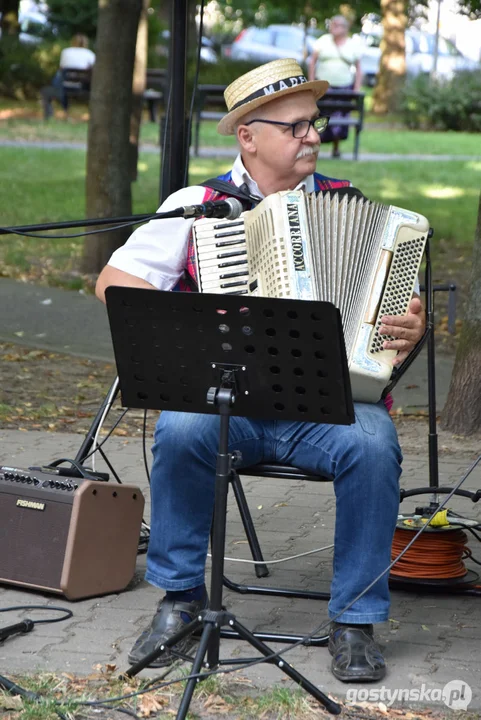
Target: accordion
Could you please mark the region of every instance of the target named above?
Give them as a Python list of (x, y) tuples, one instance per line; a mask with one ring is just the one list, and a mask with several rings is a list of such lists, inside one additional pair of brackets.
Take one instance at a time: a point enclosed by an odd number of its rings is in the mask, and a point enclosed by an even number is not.
[(391, 338), (378, 333), (383, 315), (406, 315), (416, 282), (429, 230), (426, 218), (408, 210), (369, 201), (357, 191), (349, 188), (342, 195), (335, 191), (308, 193), (301, 191), (278, 192), (267, 197), (252, 210), (246, 211), (235, 221), (200, 219), (193, 223), (193, 234), (199, 290), (206, 293), (246, 294), (270, 297), (329, 301), (337, 307), (341, 314), (353, 399), (362, 402), (378, 402), (391, 376), (396, 351), (383, 349), (383, 341)]

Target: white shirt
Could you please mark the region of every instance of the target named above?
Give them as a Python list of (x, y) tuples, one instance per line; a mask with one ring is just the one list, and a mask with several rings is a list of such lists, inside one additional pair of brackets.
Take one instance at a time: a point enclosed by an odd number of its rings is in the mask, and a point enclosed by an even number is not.
[[(115, 251), (109, 261), (109, 265), (143, 279), (160, 290), (171, 290), (177, 283), (186, 267), (190, 232), (194, 219), (173, 218), (152, 220), (137, 229), (122, 247)], [(207, 189), (202, 186), (192, 186), (182, 189), (169, 196), (156, 212), (165, 212), (184, 206), (202, 203)], [(232, 180), (238, 188), (245, 183), (252, 195), (261, 199), (264, 197), (253, 178), (249, 174), (244, 166), (240, 155), (238, 155), (232, 169)], [(308, 192), (315, 192), (314, 178), (310, 174), (294, 189), (302, 189)]]
[(89, 49), (85, 48), (69, 47), (61, 51), (59, 65), (61, 69), (68, 68), (68, 69), (87, 70), (95, 64), (96, 55)]
[(363, 47), (360, 41), (356, 38), (352, 38), (348, 37), (343, 44), (339, 45), (336, 44), (333, 37), (330, 33), (326, 33), (317, 40), (314, 45), (314, 52), (318, 52), (318, 58), (316, 68), (316, 78), (326, 80), (334, 87), (343, 87), (351, 85), (354, 81), (355, 71), (355, 63), (361, 58), (363, 51)]

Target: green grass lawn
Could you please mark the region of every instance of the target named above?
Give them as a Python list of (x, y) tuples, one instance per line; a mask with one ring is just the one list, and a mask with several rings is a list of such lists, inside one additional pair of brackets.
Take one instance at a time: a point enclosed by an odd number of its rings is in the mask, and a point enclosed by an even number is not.
[[(360, 144), (361, 153), (451, 155), (464, 155), (481, 157), (481, 143), (478, 134), (443, 132), (408, 131), (392, 123), (392, 118), (378, 118), (368, 113), (366, 117), (366, 125), (361, 133)], [(38, 103), (31, 101), (15, 109), (5, 101), (0, 101), (0, 140), (86, 142), (88, 125), (88, 109), (86, 105), (73, 103), (70, 121), (63, 120), (60, 113), (47, 122), (43, 121)], [(202, 122), (200, 133), (200, 145), (212, 147), (234, 147), (236, 143), (233, 137), (219, 136), (216, 131), (216, 122)], [(141, 128), (141, 144), (158, 145), (159, 139), (159, 125), (150, 122), (146, 112)], [(352, 153), (354, 134), (351, 130), (349, 139), (342, 144), (343, 152)]]
[[(446, 280), (462, 266), (468, 269), (470, 252), (473, 241), (479, 192), (481, 185), (481, 161), (420, 162), (410, 161), (363, 162), (323, 160), (317, 168), (326, 175), (351, 179), (370, 199), (414, 210), (427, 216), (435, 231), (433, 243), (433, 257), (439, 280)], [(84, 190), (85, 184), (85, 152), (78, 150), (52, 150), (0, 147), (0, 224), (4, 226), (83, 218), (85, 214)], [(83, 239), (59, 240), (28, 239), (4, 234), (0, 239), (0, 274), (17, 278), (22, 272), (32, 279), (55, 283), (81, 285), (81, 279), (65, 280), (64, 274), (75, 270)], [(141, 153), (139, 165), (139, 180), (133, 185), (134, 213), (150, 212), (158, 207), (159, 156), (151, 153)], [(230, 159), (198, 159), (190, 161), (190, 182), (195, 183), (229, 170)]]

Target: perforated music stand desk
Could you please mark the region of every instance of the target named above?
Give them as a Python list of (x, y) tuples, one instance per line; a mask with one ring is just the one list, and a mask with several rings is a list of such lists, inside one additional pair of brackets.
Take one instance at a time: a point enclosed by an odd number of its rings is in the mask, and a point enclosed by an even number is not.
[[(198, 651), (193, 661), (192, 674), (199, 673), (207, 653), (209, 669), (219, 665), (220, 627), (228, 625), (269, 660), (272, 650), (222, 608), (222, 582), (228, 485), (232, 470), (232, 458), (228, 450), (229, 419), (231, 415), (260, 418), (335, 424), (349, 424), (355, 421), (340, 314), (331, 303), (312, 301), (188, 293), (175, 293), (123, 287), (109, 287), (105, 292), (123, 405), (127, 407), (215, 414), (220, 415), (219, 450), (217, 457), (215, 503), (212, 542), (212, 571), (209, 609), (201, 612), (199, 617), (164, 643), (162, 650), (155, 650), (130, 668), (126, 674), (134, 675), (184, 637), (202, 628)], [(274, 664), (336, 715), (341, 708), (278, 656)], [(196, 682), (195, 677), (187, 682), (177, 717), (185, 719)]]
[(209, 388), (219, 386), (223, 368), (232, 368), (237, 378), (237, 393), (231, 415), (340, 424), (354, 423), (354, 417), (347, 362), (339, 311), (329, 302), (157, 291), (111, 286), (106, 291), (107, 305), (123, 405), (126, 407), (217, 414), (219, 410), (205, 401)]

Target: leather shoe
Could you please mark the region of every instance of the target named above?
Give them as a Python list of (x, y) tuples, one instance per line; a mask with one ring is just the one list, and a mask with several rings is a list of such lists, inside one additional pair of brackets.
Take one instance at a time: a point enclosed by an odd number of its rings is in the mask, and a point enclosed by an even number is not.
[(373, 625), (348, 625), (333, 622), (331, 626), (328, 648), (330, 653), (333, 657), (331, 669), (334, 676), (343, 682), (358, 682), (377, 681), (382, 679), (386, 672), (386, 665), (380, 649), (373, 639)]
[[(188, 624), (182, 615), (187, 615), (191, 620), (195, 619), (200, 611), (208, 607), (208, 597), (205, 591), (204, 599), (197, 601), (188, 602), (177, 600), (169, 600), (165, 597), (159, 602), (158, 607), (149, 627), (143, 631), (132, 648), (128, 656), (128, 661), (133, 665), (159, 647), (169, 638)], [(179, 658), (175, 653), (184, 654), (188, 653), (198, 640), (189, 634), (173, 647), (165, 650), (154, 660), (150, 663), (148, 667), (158, 668), (170, 665)]]

